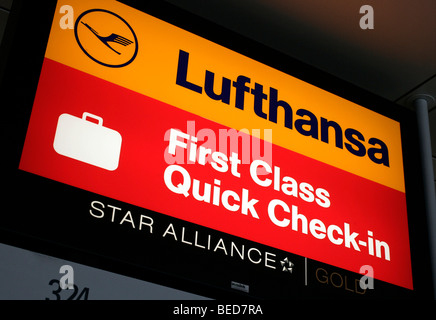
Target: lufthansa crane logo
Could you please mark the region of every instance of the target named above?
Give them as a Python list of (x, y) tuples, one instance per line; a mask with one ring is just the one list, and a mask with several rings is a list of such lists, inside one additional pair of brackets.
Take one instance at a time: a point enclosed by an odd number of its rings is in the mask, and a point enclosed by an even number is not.
[(75, 22), (75, 35), (78, 45), (87, 56), (94, 61), (104, 66), (116, 68), (123, 67), (131, 63), (136, 57), (138, 50), (138, 43), (136, 35), (132, 28), (123, 18), (116, 14), (107, 10), (101, 9), (92, 9), (82, 13)]

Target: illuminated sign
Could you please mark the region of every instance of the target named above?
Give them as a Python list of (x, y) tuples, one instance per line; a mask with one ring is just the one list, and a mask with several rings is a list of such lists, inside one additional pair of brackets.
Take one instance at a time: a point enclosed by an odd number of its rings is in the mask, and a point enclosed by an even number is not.
[[(58, 1), (57, 18), (62, 5), (70, 5), (77, 16), (74, 29), (61, 28), (56, 18), (53, 22), (19, 167), (23, 170), (104, 196), (271, 247), (357, 273), (366, 265), (372, 266), (376, 279), (413, 290), (400, 124), (396, 121), (156, 18), (115, 1), (69, 1)], [(94, 218), (103, 218), (104, 207), (96, 200), (89, 211)], [(190, 243), (211, 250), (210, 238), (195, 238)], [(169, 228), (162, 235), (177, 238), (176, 232)], [(266, 255), (262, 260), (267, 266), (274, 260)], [(292, 262), (283, 260), (287, 270), (292, 268)], [(140, 220), (135, 226), (147, 226), (147, 221)], [(136, 224), (127, 214), (122, 220)], [(222, 249), (223, 244), (217, 243), (215, 249)]]

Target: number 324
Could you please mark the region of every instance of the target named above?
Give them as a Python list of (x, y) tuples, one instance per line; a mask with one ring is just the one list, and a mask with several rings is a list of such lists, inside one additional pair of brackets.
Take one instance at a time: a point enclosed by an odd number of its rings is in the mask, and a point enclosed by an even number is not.
[[(53, 279), (49, 281), (49, 286), (53, 286), (57, 285), (57, 289), (53, 290), (52, 293), (56, 298), (55, 299), (51, 299), (46, 297), (45, 300), (88, 300), (89, 288), (86, 287), (82, 289), (82, 290), (78, 296), (77, 295), (79, 291), (79, 289), (74, 283), (73, 288), (74, 286), (73, 290), (66, 290), (68, 289), (63, 290), (60, 285), (60, 281), (56, 279)], [(64, 292), (70, 294), (66, 299), (62, 297), (62, 295), (60, 294)]]

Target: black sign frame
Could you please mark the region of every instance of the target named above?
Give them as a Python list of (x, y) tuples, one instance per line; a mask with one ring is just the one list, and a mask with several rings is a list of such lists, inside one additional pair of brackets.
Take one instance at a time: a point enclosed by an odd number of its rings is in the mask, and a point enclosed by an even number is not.
[[(420, 175), (420, 153), (418, 147), (417, 125), (414, 112), (370, 93), (272, 49), (162, 1), (120, 1), (126, 4), (321, 88), (397, 121), (401, 126), (414, 291), (408, 290), (379, 281), (375, 281), (375, 288), (362, 295), (354, 284), (359, 275), (314, 261), (305, 270), (311, 274), (312, 285), (302, 285), (304, 276), (297, 268), (293, 278), (283, 281), (284, 273), (273, 272), (267, 268), (260, 269), (258, 264), (221, 254), (202, 251), (194, 245), (184, 244), (161, 236), (147, 242), (152, 236), (121, 228), (110, 221), (104, 221), (105, 229), (101, 229), (101, 222), (89, 215), (90, 203), (96, 201), (148, 216), (159, 221), (160, 227), (153, 231), (161, 234), (171, 224), (176, 228), (198, 232), (256, 249), (262, 253), (269, 252), (275, 255), (277, 264), (287, 257), (299, 266), (308, 263), (300, 257), (248, 241), (104, 197), (19, 170), (18, 166), (32, 107), (50, 29), (55, 11), (56, 1), (33, 2), (15, 0), (13, 6), (0, 52), (0, 91), (3, 102), (2, 133), (5, 142), (2, 163), (6, 191), (2, 193), (2, 215), (0, 221), (0, 242), (12, 245), (176, 288), (214, 298), (248, 297), (257, 299), (312, 298), (432, 298), (431, 275), (422, 182)], [(79, 212), (88, 214), (82, 217)]]

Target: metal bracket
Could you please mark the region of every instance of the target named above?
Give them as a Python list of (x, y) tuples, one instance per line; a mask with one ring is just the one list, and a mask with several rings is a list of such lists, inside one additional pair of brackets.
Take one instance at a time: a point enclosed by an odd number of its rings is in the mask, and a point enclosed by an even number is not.
[(436, 99), (432, 96), (428, 94), (416, 94), (407, 98), (406, 103), (406, 105), (414, 109), (415, 109), (414, 101), (419, 99), (423, 99), (427, 101), (427, 104), (428, 110), (431, 110), (436, 107)]

